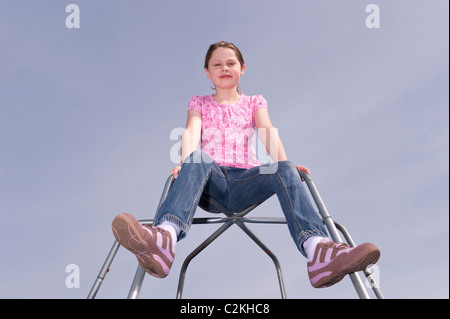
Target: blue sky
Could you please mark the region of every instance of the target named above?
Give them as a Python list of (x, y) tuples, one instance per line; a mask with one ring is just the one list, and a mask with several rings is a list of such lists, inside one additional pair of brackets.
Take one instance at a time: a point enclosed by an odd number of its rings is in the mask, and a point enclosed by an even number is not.
[[(448, 0), (405, 0), (364, 2), (359, 0), (281, 1), (99, 1), (0, 1), (0, 227), (0, 298), (85, 298), (114, 240), (109, 224), (117, 213), (128, 212), (139, 218), (153, 218), (164, 183), (173, 165), (169, 152), (176, 141), (170, 140), (170, 131), (185, 125), (187, 102), (191, 96), (213, 93), (202, 67), (208, 45), (221, 40), (234, 42), (242, 51), (247, 66), (241, 85), (245, 95), (262, 94), (267, 100), (272, 121), (279, 131), (289, 159), (308, 168), (332, 216), (347, 227), (356, 243), (373, 242), (383, 251), (379, 264), (380, 287), (387, 298), (449, 298), (449, 175)], [(184, 292), (186, 298), (279, 298), (279, 291), (273, 266), (268, 258), (235, 226), (190, 264)], [(285, 226), (249, 225), (280, 259), (289, 298), (358, 298), (349, 278), (328, 289), (314, 289), (309, 284), (304, 257), (298, 252)], [(172, 273), (164, 280), (145, 278), (141, 298), (175, 298), (180, 266), (187, 255), (218, 226), (194, 226), (186, 239), (178, 244)], [(136, 267), (136, 259), (121, 248), (97, 298), (126, 298)], [(252, 212), (252, 216), (283, 216), (275, 196)], [(66, 6), (72, 2), (80, 7), (80, 29), (66, 29)], [(367, 29), (365, 7), (372, 2), (380, 7), (380, 28)], [(80, 288), (65, 287), (68, 264), (78, 264), (80, 271)], [(198, 216), (210, 216), (199, 209)]]

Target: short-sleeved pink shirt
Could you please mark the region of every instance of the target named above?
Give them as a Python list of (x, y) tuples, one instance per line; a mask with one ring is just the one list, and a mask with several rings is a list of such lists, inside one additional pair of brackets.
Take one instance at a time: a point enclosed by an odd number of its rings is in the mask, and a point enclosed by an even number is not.
[(202, 116), (202, 128), (201, 149), (211, 156), (218, 165), (242, 168), (250, 168), (261, 164), (256, 158), (253, 144), (255, 140), (255, 128), (254, 115), (257, 110), (264, 107), (267, 108), (267, 101), (260, 95), (250, 96), (246, 96), (242, 94), (238, 102), (232, 105), (225, 105), (217, 103), (214, 99), (212, 95), (200, 96), (193, 96), (188, 103), (188, 109), (200, 112)]

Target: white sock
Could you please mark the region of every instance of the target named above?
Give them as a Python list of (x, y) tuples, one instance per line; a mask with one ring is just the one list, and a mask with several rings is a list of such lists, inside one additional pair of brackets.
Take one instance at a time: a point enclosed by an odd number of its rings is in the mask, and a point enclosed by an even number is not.
[(308, 261), (312, 261), (317, 244), (323, 239), (325, 238), (323, 237), (317, 236), (313, 236), (309, 238), (303, 243), (303, 247), (307, 255), (308, 259)]
[(178, 236), (181, 231), (180, 227), (179, 227), (175, 224), (167, 221), (163, 221), (163, 223), (159, 225), (158, 226), (169, 232), (172, 238), (173, 247), (175, 245), (178, 239)]

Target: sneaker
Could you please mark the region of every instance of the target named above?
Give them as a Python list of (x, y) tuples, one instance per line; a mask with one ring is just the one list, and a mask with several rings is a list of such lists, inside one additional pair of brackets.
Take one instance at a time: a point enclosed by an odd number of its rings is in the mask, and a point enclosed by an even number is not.
[(122, 246), (130, 251), (136, 256), (139, 263), (146, 272), (155, 277), (162, 278), (167, 276), (173, 263), (174, 257), (172, 238), (168, 232), (161, 228), (148, 225), (142, 225), (130, 214), (124, 213), (116, 216), (112, 223), (112, 230), (116, 239)]
[(316, 247), (312, 261), (308, 261), (307, 265), (309, 278), (311, 283), (314, 288), (320, 288), (332, 286), (343, 279), (347, 274), (363, 270), (370, 265), (376, 263), (380, 256), (380, 250), (373, 244), (369, 243), (365, 243), (355, 247), (350, 247), (346, 244), (342, 243), (336, 243), (325, 238)]

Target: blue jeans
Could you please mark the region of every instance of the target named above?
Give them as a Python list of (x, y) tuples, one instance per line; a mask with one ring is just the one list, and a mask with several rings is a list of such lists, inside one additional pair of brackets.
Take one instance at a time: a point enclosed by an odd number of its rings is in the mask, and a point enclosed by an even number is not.
[(198, 206), (209, 212), (218, 212), (208, 201), (209, 196), (213, 198), (226, 208), (235, 213), (240, 211), (254, 204), (260, 204), (276, 193), (285, 216), (290, 233), (300, 252), (306, 256), (302, 243), (311, 236), (327, 237), (327, 232), (320, 217), (311, 204), (296, 168), (294, 164), (289, 161), (284, 161), (255, 167), (248, 169), (220, 166), (210, 158), (208, 154), (202, 151), (194, 151), (185, 161), (178, 176), (155, 217), (155, 225), (159, 225), (164, 221), (168, 221), (180, 227), (181, 231), (178, 240), (184, 239), (192, 223), (194, 214)]

